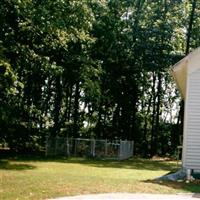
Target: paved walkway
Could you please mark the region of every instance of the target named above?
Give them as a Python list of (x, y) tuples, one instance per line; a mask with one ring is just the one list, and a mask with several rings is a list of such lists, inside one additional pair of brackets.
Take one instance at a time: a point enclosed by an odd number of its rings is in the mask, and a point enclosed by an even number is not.
[(143, 194), (121, 193), (111, 193), (107, 194), (101, 194), (85, 195), (69, 197), (65, 197), (54, 199), (55, 200), (200, 200), (200, 194), (177, 194), (173, 195), (155, 194)]

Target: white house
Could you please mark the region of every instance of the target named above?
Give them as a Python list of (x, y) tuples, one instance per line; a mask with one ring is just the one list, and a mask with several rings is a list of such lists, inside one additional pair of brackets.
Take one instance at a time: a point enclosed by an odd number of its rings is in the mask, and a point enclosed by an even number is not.
[(183, 143), (182, 164), (183, 168), (187, 170), (190, 174), (192, 170), (200, 171), (200, 47), (199, 47), (172, 67), (172, 73), (183, 98), (185, 103), (184, 114), (184, 126)]

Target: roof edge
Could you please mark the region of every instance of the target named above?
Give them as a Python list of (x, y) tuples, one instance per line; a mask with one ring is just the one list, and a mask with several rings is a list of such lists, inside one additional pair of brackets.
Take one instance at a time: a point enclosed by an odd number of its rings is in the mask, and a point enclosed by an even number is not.
[(200, 55), (200, 47), (197, 47), (197, 48), (193, 50), (187, 55), (178, 62), (172, 66), (170, 67), (173, 69), (177, 67), (183, 62), (189, 59), (191, 58), (189, 57), (191, 57), (195, 54), (199, 53)]

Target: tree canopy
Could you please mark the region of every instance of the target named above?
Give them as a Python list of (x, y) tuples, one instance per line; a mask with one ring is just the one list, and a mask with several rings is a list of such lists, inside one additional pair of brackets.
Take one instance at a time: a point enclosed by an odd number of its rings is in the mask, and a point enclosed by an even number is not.
[(181, 131), (177, 131), (181, 126), (180, 98), (168, 68), (200, 44), (199, 28), (200, 24), (200, 3), (196, 0), (159, 0), (155, 1), (135, 0), (83, 0), (79, 1), (73, 0), (1, 0), (0, 7), (0, 143), (7, 142), (10, 148), (18, 151), (31, 150), (37, 150), (45, 144), (46, 137), (64, 136), (69, 137), (80, 137), (116, 139), (126, 139), (135, 141), (135, 153), (146, 156), (173, 154), (180, 141)]

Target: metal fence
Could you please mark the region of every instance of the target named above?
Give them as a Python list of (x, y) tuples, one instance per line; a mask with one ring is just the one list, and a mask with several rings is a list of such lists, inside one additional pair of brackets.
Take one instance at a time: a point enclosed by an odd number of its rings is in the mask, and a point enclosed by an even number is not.
[(117, 159), (125, 159), (129, 158), (133, 156), (133, 149), (134, 143), (133, 141), (121, 140), (112, 140), (114, 141), (106, 140), (97, 140), (93, 139), (73, 138), (56, 137), (54, 138), (47, 138), (46, 145), (46, 155), (49, 156), (53, 156), (60, 155), (67, 156), (88, 157), (104, 158)]

